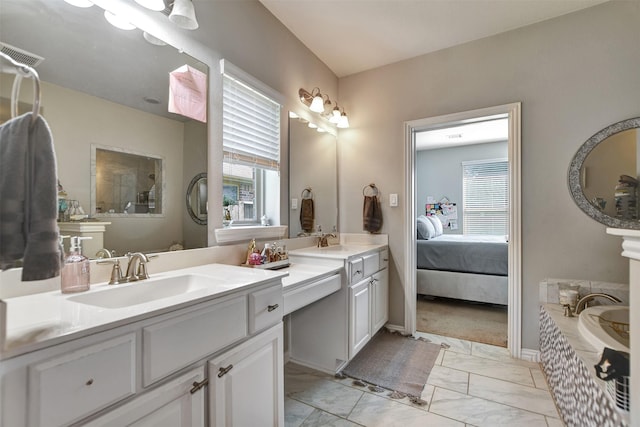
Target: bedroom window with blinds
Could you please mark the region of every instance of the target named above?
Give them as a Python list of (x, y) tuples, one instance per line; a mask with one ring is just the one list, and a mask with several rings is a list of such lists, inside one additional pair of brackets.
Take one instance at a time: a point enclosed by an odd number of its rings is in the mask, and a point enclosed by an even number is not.
[(224, 151), (223, 168), (223, 215), (229, 215), (235, 223), (257, 223), (264, 213), (271, 219), (279, 218), (280, 182), (279, 172), (280, 164), (280, 142), (281, 104), (278, 94), (228, 63), (222, 64), (223, 74), (223, 147)]
[(462, 163), (463, 175), (463, 234), (488, 235), (508, 235), (509, 204), (508, 197), (508, 162), (505, 158), (497, 160), (487, 160)]

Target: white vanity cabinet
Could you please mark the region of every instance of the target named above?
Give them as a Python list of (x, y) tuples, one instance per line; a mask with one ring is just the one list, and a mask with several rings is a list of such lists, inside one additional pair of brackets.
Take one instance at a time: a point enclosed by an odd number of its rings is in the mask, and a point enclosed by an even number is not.
[(0, 427), (50, 427), (74, 425), (106, 426), (194, 426), (259, 425), (284, 426), (282, 298), (281, 277), (211, 298), (129, 322), (123, 321), (111, 328), (5, 360), (0, 363)]
[(356, 253), (342, 258), (344, 271), (341, 289), (309, 305), (300, 308), (290, 314), (289, 329), (289, 360), (326, 372), (338, 372), (352, 359), (388, 320), (388, 249), (386, 245)]
[(209, 426), (284, 426), (284, 409), (282, 400), (284, 395), (283, 374), (283, 338), (282, 323), (272, 328), (213, 359), (208, 362), (209, 382)]
[[(372, 253), (350, 259), (346, 265), (352, 282), (349, 287), (349, 359), (353, 358), (388, 320), (388, 249), (378, 252)], [(361, 277), (365, 278), (355, 284), (354, 279)]]

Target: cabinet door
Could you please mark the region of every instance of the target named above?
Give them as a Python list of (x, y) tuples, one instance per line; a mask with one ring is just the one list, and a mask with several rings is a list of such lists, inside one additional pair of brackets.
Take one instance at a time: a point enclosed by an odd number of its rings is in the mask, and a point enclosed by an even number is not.
[(282, 323), (279, 324), (208, 362), (209, 388), (209, 413), (211, 426), (284, 426), (284, 407)]
[(199, 367), (145, 394), (106, 414), (83, 425), (87, 427), (119, 427), (123, 426), (148, 427), (204, 427), (204, 389), (193, 390), (193, 384), (202, 382), (204, 378), (204, 367)]
[(349, 288), (350, 294), (350, 317), (349, 321), (350, 325), (350, 350), (349, 359), (353, 358), (360, 350), (371, 338), (371, 316), (370, 293), (370, 280), (366, 279)]
[(372, 317), (373, 317), (371, 334), (372, 336), (388, 321), (388, 269), (384, 269), (373, 275), (371, 279), (372, 307)]

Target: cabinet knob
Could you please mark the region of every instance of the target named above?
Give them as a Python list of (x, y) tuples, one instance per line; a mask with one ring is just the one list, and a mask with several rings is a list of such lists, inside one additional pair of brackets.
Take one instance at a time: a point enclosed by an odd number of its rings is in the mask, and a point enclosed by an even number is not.
[(275, 310), (279, 307), (279, 304), (275, 304), (273, 305), (268, 305), (268, 309), (267, 307), (268, 312), (271, 312)]
[(220, 378), (222, 377), (226, 374), (233, 368), (233, 365), (231, 364), (228, 366), (219, 368), (219, 371), (217, 375), (219, 379)]
[(193, 394), (208, 384), (208, 379), (206, 378), (200, 382), (195, 381), (195, 382), (192, 383), (192, 388), (190, 389), (190, 393)]
[(363, 272), (360, 270), (356, 270), (354, 274), (355, 275), (361, 274)]
[(90, 379), (86, 381), (85, 385), (90, 386), (94, 383), (94, 379), (92, 378), (90, 378)]

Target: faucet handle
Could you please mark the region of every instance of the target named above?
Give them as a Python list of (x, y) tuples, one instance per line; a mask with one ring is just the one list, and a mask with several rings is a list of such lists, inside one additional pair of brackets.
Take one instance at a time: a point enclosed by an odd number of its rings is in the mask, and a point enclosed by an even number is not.
[(97, 264), (113, 264), (110, 281), (108, 283), (109, 285), (118, 284), (123, 282), (123, 276), (122, 271), (120, 265), (120, 259), (114, 259), (112, 260), (98, 261)]
[(138, 268), (136, 274), (136, 275), (139, 280), (147, 279), (150, 277), (147, 271), (146, 264), (146, 262), (150, 262), (151, 259), (156, 258), (159, 256), (157, 255), (146, 255), (147, 260), (145, 262), (141, 262), (138, 264)]

